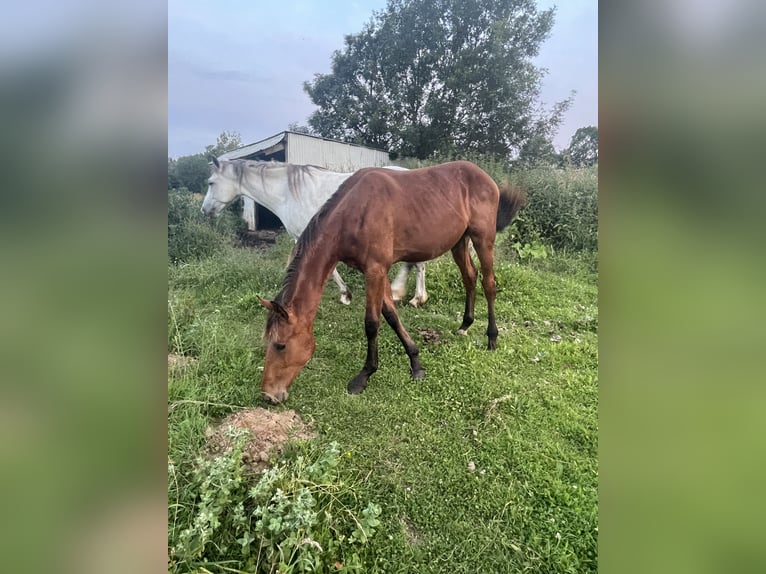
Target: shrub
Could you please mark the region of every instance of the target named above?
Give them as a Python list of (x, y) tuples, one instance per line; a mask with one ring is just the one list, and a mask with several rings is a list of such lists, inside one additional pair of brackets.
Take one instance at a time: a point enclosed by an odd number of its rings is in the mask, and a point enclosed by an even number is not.
[(245, 228), (245, 224), (239, 215), (241, 202), (235, 202), (224, 210), (216, 220), (212, 221), (206, 219), (200, 211), (201, 201), (185, 188), (181, 188), (168, 191), (168, 255), (172, 262), (184, 262), (209, 256), (218, 252), (229, 243)]
[(527, 190), (527, 204), (518, 216), (515, 224), (518, 235), (516, 240), (523, 245), (532, 245), (537, 241), (541, 241), (553, 247), (568, 250), (597, 250), (598, 234), (598, 182), (597, 167), (585, 169), (561, 169), (541, 168), (517, 172), (512, 175), (512, 181)]

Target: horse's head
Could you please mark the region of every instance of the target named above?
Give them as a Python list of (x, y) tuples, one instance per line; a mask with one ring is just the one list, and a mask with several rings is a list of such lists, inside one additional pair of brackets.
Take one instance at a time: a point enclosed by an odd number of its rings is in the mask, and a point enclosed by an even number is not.
[(273, 301), (260, 299), (261, 304), (269, 310), (265, 339), (267, 344), (261, 387), (264, 397), (271, 403), (281, 403), (287, 399), (289, 387), (302, 369), (309, 361), (315, 351), (315, 342), (312, 323), (304, 319), (300, 319), (288, 309)]
[(213, 165), (211, 174), (208, 180), (208, 189), (202, 204), (201, 210), (205, 215), (215, 217), (230, 203), (240, 195), (240, 191), (237, 178), (231, 173), (233, 167), (231, 162), (224, 161), (220, 162), (214, 156), (211, 160)]

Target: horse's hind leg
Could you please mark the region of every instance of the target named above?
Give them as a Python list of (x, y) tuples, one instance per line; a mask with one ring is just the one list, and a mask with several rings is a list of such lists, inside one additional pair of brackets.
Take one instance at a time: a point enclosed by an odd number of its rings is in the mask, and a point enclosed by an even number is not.
[(416, 289), (414, 297), (409, 302), (410, 305), (417, 308), (425, 304), (428, 298), (425, 285), (425, 262), (414, 263), (405, 262), (401, 266), (391, 286), (393, 301), (397, 302), (404, 298), (406, 291), (406, 284), (409, 273), (414, 266), (416, 269)]
[(488, 325), (486, 333), (488, 338), (488, 350), (495, 350), (497, 347), (497, 341), (498, 331), (496, 323), (495, 312), (496, 284), (494, 272), (494, 233), (492, 237), (479, 239), (473, 236), (473, 243), (475, 248), (480, 262), (482, 278), (482, 284), (488, 307)]
[(466, 292), (466, 296), (463, 319), (461, 326), (456, 332), (460, 335), (465, 335), (467, 330), (474, 321), (474, 312), (476, 289), (477, 271), (468, 251), (468, 237), (463, 237), (452, 249), (452, 254), (454, 259), (460, 270), (463, 282)]
[(428, 295), (426, 291), (425, 278), (425, 262), (415, 263), (414, 265), (416, 269), (416, 288), (415, 295), (409, 302), (409, 304), (416, 308), (424, 305), (428, 299)]
[(400, 267), (398, 272), (391, 286), (393, 301), (397, 302), (404, 298), (406, 291), (406, 284), (411, 265), (410, 263), (404, 262)]
[(332, 277), (338, 287), (340, 291), (340, 302), (345, 305), (349, 305), (351, 303), (352, 297), (350, 290), (344, 282), (336, 268), (333, 269)]

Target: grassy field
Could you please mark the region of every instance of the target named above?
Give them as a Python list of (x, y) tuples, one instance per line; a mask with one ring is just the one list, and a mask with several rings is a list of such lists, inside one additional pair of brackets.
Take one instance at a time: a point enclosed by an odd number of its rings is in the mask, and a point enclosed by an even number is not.
[[(286, 405), (269, 409), (295, 409), (317, 429), (317, 439), (285, 454), (289, 463), (318, 456), (334, 442), (341, 453), (332, 479), (343, 486), (346, 503), (359, 517), (370, 502), (380, 508), (380, 524), (353, 546), (331, 529), (335, 551), (347, 561), (334, 561), (327, 551), (312, 569), (319, 572), (349, 571), (376, 572), (596, 572), (597, 564), (598, 509), (597, 418), (597, 271), (594, 255), (557, 255), (518, 263), (502, 247), (497, 249), (497, 316), (500, 333), (497, 352), (486, 352), (486, 302), (479, 286), (476, 321), (466, 338), (454, 334), (462, 315), (464, 293), (458, 270), (448, 254), (427, 267), (428, 304), (423, 308), (400, 307), (402, 322), (420, 345), (426, 380), (410, 381), (407, 359), (394, 333), (383, 323), (379, 339), (380, 366), (364, 395), (348, 396), (345, 383), (361, 368), (365, 357), (363, 276), (340, 266), (356, 298), (350, 307), (340, 305), (334, 283), (328, 284), (315, 324), (316, 354), (294, 383)], [(198, 502), (194, 488), (195, 460), (204, 447), (206, 426), (237, 409), (264, 405), (259, 396), (260, 367), (263, 363), (262, 333), (266, 315), (256, 296), (272, 297), (279, 290), (291, 242), (284, 235), (267, 251), (229, 248), (217, 256), (188, 264), (169, 266), (168, 351), (196, 358), (192, 366), (169, 373), (169, 546), (173, 548), (183, 530), (192, 523)], [(222, 551), (232, 562), (173, 562), (170, 569), (221, 572), (254, 571), (243, 557)], [(303, 571), (285, 561), (265, 567), (259, 558), (258, 571)]]

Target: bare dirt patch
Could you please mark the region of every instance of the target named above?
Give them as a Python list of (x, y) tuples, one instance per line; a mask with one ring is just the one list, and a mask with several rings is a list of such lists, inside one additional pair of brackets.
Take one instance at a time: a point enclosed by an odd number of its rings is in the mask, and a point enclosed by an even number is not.
[(258, 230), (254, 231), (245, 231), (239, 234), (238, 238), (238, 242), (241, 247), (247, 247), (263, 249), (269, 248), (275, 244), (278, 233), (278, 230)]
[(440, 341), (441, 335), (438, 331), (428, 328), (416, 330), (423, 339), (424, 343), (431, 344), (437, 343)]
[(287, 410), (280, 412), (275, 412), (259, 407), (244, 410), (231, 414), (214, 427), (209, 427), (206, 432), (208, 453), (212, 455), (220, 454), (232, 446), (232, 439), (226, 436), (226, 428), (231, 427), (248, 430), (253, 438), (246, 444), (243, 454), (243, 461), (254, 471), (258, 471), (269, 466), (269, 462), (281, 454), (287, 441), (291, 439), (310, 439), (316, 436), (315, 432), (306, 424), (294, 410)]
[(407, 517), (403, 517), (401, 521), (405, 534), (407, 540), (410, 545), (421, 545), (423, 542), (423, 536)]

